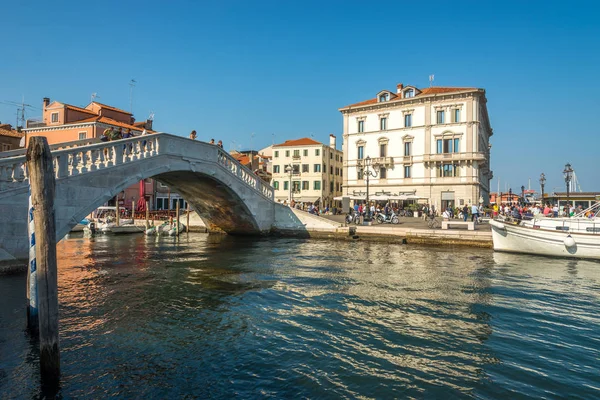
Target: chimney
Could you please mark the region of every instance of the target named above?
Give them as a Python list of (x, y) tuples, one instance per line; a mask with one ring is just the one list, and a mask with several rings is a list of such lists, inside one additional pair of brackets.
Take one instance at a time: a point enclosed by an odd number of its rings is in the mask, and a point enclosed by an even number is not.
[(151, 119), (147, 119), (146, 121), (145, 128), (148, 130), (152, 130), (153, 120)]
[(336, 149), (336, 136), (332, 134), (330, 134), (330, 146), (332, 149)]
[(401, 93), (401, 92), (403, 88), (403, 84), (402, 83), (398, 83), (400, 84), (397, 84), (397, 92), (398, 94)]
[(50, 101), (50, 98), (46, 97), (44, 97), (43, 100), (43, 108), (45, 108), (49, 105)]

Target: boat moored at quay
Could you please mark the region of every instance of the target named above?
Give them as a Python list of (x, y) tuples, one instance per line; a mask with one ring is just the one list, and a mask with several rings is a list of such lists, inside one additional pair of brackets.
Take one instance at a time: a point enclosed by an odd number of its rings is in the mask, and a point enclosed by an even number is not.
[(572, 217), (558, 218), (537, 218), (517, 222), (506, 219), (491, 220), (493, 244), (494, 250), (499, 251), (561, 257), (589, 259), (600, 259), (600, 219), (598, 215), (600, 208), (600, 203), (597, 203), (588, 209)]

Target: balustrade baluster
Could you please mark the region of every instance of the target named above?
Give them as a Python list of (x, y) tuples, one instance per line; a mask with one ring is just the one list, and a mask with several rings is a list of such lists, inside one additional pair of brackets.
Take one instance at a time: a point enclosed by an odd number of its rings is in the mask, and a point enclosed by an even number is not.
[(96, 149), (92, 149), (94, 150), (90, 150), (90, 154), (89, 155), (90, 162), (89, 171), (95, 171), (98, 169), (97, 164), (98, 150)]
[(113, 161), (114, 166), (121, 165), (123, 162), (123, 150), (120, 144), (119, 145), (115, 145), (111, 146), (112, 155)]
[(70, 154), (62, 154), (56, 157), (57, 161), (57, 165), (58, 169), (56, 175), (57, 178), (64, 178), (68, 176), (69, 176), (69, 162)]
[(70, 171), (69, 175), (72, 176), (78, 175), (79, 173), (78, 169), (77, 168), (77, 157), (76, 153), (70, 153), (69, 156), (69, 167)]
[(87, 166), (88, 158), (88, 151), (86, 150), (82, 151), (81, 152), (80, 163), (79, 163), (81, 167), (80, 168), (80, 173), (86, 173), (88, 170)]

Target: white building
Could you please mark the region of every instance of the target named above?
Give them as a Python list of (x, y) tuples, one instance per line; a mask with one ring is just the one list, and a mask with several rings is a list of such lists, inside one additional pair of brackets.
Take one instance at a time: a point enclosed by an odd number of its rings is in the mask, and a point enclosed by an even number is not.
[(290, 140), (272, 146), (273, 161), (272, 184), (275, 190), (275, 200), (282, 202), (290, 202), (290, 195), (296, 202), (313, 203), (319, 201), (322, 206), (333, 206), (334, 197), (342, 195), (343, 173), (343, 159), (342, 152), (336, 149), (336, 139), (334, 135), (330, 135), (330, 145), (328, 146), (309, 138)]
[(374, 98), (339, 109), (343, 116), (344, 196), (364, 196), (366, 192), (366, 180), (365, 167), (367, 156), (371, 162), (371, 170), (378, 175), (369, 177), (369, 194), (384, 196), (414, 195), (437, 207), (457, 206), (481, 202), (488, 203), (490, 181), (493, 175), (490, 169), (490, 144), (489, 139), (492, 134), (486, 104), (485, 90), (473, 88), (432, 87), (424, 89), (398, 84), (396, 92), (381, 90)]

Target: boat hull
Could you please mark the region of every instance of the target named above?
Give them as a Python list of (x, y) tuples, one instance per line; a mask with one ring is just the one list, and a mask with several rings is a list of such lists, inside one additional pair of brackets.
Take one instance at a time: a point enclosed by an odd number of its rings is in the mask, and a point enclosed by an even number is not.
[(490, 223), (492, 227), (493, 246), (496, 251), (531, 254), (548, 256), (574, 258), (592, 259), (596, 259), (600, 260), (600, 234), (592, 234), (560, 231), (556, 231), (526, 227), (492, 220)]

